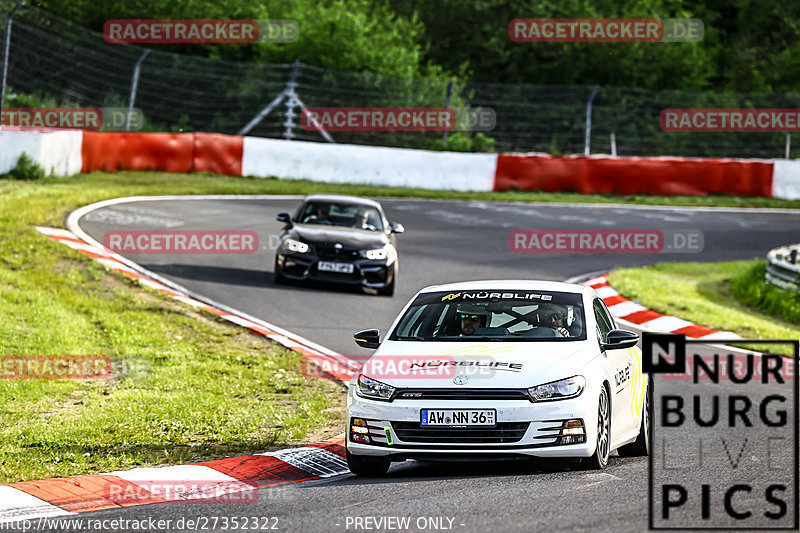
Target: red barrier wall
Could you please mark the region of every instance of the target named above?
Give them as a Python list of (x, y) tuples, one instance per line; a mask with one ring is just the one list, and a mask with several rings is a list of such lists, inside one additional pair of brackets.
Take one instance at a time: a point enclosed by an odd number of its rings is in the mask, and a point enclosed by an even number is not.
[(498, 191), (511, 189), (530, 190), (539, 190), (547, 192), (574, 191), (585, 194), (598, 193), (668, 195), (703, 195), (711, 193), (746, 196), (772, 196), (772, 162), (719, 159), (643, 158), (634, 157), (620, 158), (565, 157), (542, 155), (523, 155), (499, 154), (494, 190)]
[(82, 172), (129, 170), (155, 170), (169, 172), (210, 172), (229, 175), (241, 175), (243, 147), (243, 138), (218, 134), (194, 133), (179, 134), (161, 133), (110, 133), (84, 132), (82, 149)]
[(83, 165), (83, 173), (99, 170), (109, 171), (126, 170), (157, 170), (171, 172), (190, 172), (192, 167), (193, 145), (193, 134), (143, 133), (109, 133), (85, 132), (82, 149)]
[(194, 133), (194, 149), (192, 165), (195, 172), (207, 172), (235, 176), (242, 176), (243, 148), (243, 137), (219, 134)]
[[(493, 190), (539, 190), (547, 192), (574, 191), (585, 194), (598, 193), (668, 195), (702, 195), (713, 193), (732, 195), (770, 197), (772, 193), (773, 162), (724, 159), (643, 158), (569, 157), (539, 155), (499, 154)], [(153, 170), (172, 172), (207, 172), (235, 176), (241, 176), (244, 138), (219, 134), (197, 133), (178, 134), (162, 133), (109, 133), (83, 132), (82, 171)]]

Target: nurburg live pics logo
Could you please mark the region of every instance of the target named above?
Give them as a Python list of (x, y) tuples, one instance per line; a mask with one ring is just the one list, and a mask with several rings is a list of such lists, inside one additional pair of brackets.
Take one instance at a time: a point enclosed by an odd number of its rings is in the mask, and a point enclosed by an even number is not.
[[(684, 335), (644, 333), (642, 339), (644, 374), (691, 375), (678, 380), (658, 380), (651, 401), (654, 408), (651, 423), (651, 452), (649, 456), (649, 528), (660, 530), (796, 530), (798, 526), (798, 474), (800, 435), (798, 431), (798, 340), (750, 340), (744, 339), (686, 340)], [(794, 358), (726, 346), (732, 344), (763, 347), (790, 346)]]

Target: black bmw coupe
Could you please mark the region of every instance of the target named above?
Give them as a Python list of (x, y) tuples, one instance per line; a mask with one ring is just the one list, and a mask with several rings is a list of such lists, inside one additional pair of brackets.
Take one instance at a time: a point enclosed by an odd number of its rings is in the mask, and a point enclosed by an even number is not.
[(274, 268), (274, 282), (279, 284), (288, 281), (313, 281), (355, 285), (375, 289), (382, 295), (393, 295), (397, 281), (398, 269), (398, 257), (395, 234), (405, 231), (402, 225), (389, 222), (378, 202), (362, 198), (338, 195), (308, 195), (293, 216), (288, 213), (279, 213), (277, 220), (286, 224), (281, 233)]

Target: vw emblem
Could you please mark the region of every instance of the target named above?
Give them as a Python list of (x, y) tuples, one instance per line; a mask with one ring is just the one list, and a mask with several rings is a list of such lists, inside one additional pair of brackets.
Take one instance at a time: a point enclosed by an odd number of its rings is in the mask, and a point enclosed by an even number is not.
[(464, 385), (469, 382), (469, 377), (465, 375), (458, 375), (453, 378), (453, 382), (457, 385)]

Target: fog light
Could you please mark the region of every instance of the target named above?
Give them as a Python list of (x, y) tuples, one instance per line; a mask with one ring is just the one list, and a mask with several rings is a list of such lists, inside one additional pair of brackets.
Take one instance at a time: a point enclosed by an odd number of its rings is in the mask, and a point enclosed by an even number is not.
[(585, 435), (585, 430), (583, 425), (583, 421), (579, 419), (575, 419), (566, 421), (562, 430), (561, 434), (567, 436), (567, 435), (580, 436)]
[(351, 441), (370, 445), (371, 441), (368, 435), (369, 431), (366, 420), (359, 418), (353, 418), (351, 423), (350, 436)]
[(576, 444), (585, 442), (585, 428), (582, 419), (574, 419), (572, 420), (568, 420), (564, 422), (560, 434), (559, 444)]

